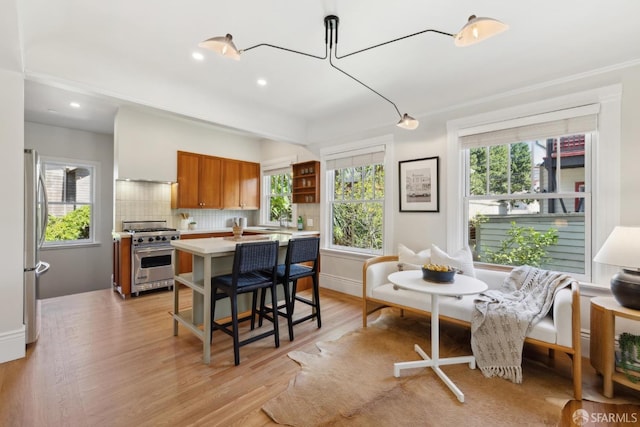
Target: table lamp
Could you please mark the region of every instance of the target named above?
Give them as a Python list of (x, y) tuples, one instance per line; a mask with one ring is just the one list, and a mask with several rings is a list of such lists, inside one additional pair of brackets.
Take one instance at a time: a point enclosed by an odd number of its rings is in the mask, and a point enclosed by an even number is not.
[(594, 258), (595, 262), (622, 267), (622, 271), (613, 276), (610, 283), (612, 293), (620, 305), (633, 309), (640, 310), (640, 227), (630, 227), (616, 226)]

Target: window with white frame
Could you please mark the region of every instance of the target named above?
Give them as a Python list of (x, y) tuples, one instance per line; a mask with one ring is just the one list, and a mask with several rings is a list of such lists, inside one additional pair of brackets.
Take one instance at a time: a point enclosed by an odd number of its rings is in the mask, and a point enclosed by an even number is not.
[(326, 160), (326, 169), (328, 187), (326, 192), (330, 225), (328, 229), (330, 234), (328, 241), (329, 248), (372, 254), (382, 254), (384, 246), (385, 174), (384, 160), (385, 156), (384, 147), (375, 147), (364, 150), (336, 155)]
[(95, 185), (96, 169), (95, 165), (72, 161), (63, 161), (43, 159), (43, 168), (47, 195), (48, 219), (44, 246), (53, 246), (94, 242), (95, 194)]
[(290, 166), (267, 169), (263, 170), (263, 187), (264, 191), (262, 221), (266, 224), (278, 225), (291, 224), (293, 220), (292, 185), (292, 172)]
[(477, 262), (505, 265), (532, 265), (547, 269), (567, 272), (582, 277), (589, 276), (591, 255), (590, 245), (591, 221), (591, 150), (597, 124), (597, 114), (579, 116), (486, 132), (473, 133), (460, 137), (460, 146), (463, 156), (464, 220), (468, 226), (466, 236)]

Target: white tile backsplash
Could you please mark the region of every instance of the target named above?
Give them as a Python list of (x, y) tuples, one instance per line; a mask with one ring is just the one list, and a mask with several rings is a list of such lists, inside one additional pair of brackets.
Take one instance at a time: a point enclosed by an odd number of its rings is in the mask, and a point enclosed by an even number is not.
[(171, 184), (147, 182), (116, 181), (116, 185), (115, 194), (116, 198), (115, 205), (115, 227), (116, 231), (122, 231), (122, 221), (142, 221), (165, 220), (171, 227), (173, 220), (171, 206)]
[(122, 221), (143, 221), (166, 220), (169, 226), (179, 229), (181, 224), (181, 213), (188, 213), (190, 218), (197, 223), (197, 229), (211, 230), (231, 227), (232, 217), (247, 217), (247, 225), (257, 225), (259, 220), (259, 211), (214, 210), (210, 209), (185, 209), (171, 210), (171, 185), (166, 183), (121, 181), (117, 180), (115, 194), (115, 231), (122, 231)]

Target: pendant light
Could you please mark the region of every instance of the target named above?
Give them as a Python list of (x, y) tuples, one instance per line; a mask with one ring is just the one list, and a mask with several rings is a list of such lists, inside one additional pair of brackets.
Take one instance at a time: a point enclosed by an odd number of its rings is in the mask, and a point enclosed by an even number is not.
[(454, 34), (432, 29), (428, 29), (381, 43), (343, 55), (338, 55), (338, 30), (339, 18), (334, 15), (329, 15), (324, 18), (325, 32), (325, 56), (319, 56), (271, 44), (261, 43), (245, 49), (238, 50), (233, 42), (233, 38), (231, 34), (211, 38), (201, 42), (199, 46), (213, 51), (225, 57), (240, 60), (241, 54), (255, 48), (262, 47), (269, 47), (318, 59), (324, 60), (328, 58), (331, 66), (388, 102), (394, 107), (400, 118), (397, 126), (404, 129), (412, 130), (417, 128), (419, 124), (417, 120), (406, 113), (402, 114), (394, 102), (358, 79), (337, 66), (332, 59), (337, 60), (427, 32), (432, 32), (454, 38), (455, 45), (461, 47), (475, 44), (502, 32), (508, 29), (507, 25), (495, 19), (471, 15), (459, 33)]

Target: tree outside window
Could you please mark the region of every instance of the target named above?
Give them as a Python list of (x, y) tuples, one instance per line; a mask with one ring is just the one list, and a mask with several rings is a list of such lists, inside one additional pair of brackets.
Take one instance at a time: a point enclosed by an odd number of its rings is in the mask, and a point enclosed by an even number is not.
[(266, 176), (268, 184), (267, 198), (268, 222), (273, 223), (279, 223), (282, 221), (292, 222), (292, 176), (290, 171), (286, 172), (280, 171)]
[(476, 261), (499, 264), (514, 265), (529, 264), (549, 269), (582, 274), (587, 272), (585, 206), (588, 208), (585, 180), (589, 177), (585, 174), (585, 147), (591, 139), (589, 134), (579, 134), (469, 148), (466, 172), (467, 192), (465, 199), (469, 232), (469, 243), (473, 250)]
[(92, 227), (93, 223), (94, 187), (94, 167), (89, 165), (64, 163), (44, 160), (44, 167), (45, 183), (48, 199), (48, 210), (49, 214), (47, 228), (45, 235), (45, 245), (52, 245), (85, 242), (94, 240)]
[(384, 177), (385, 173), (383, 163), (336, 169), (330, 172), (333, 178), (333, 189), (330, 202), (331, 206), (332, 235), (331, 242), (332, 247), (376, 254), (382, 253), (383, 245)]

